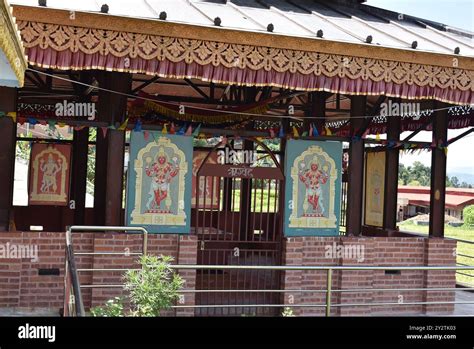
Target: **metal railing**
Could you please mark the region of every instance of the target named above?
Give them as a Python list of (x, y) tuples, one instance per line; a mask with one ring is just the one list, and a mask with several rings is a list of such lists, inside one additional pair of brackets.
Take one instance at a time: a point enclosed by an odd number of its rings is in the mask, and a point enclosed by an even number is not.
[(109, 226), (70, 226), (66, 232), (66, 247), (64, 289), (64, 293), (63, 316), (75, 316), (82, 317), (86, 315), (82, 294), (79, 273), (80, 269), (77, 269), (75, 256), (114, 255), (122, 255), (125, 253), (103, 252), (74, 252), (72, 237), (72, 232), (125, 232), (132, 233), (137, 232), (143, 234), (142, 253), (128, 253), (128, 255), (146, 255), (148, 243), (148, 232), (145, 228), (139, 227)]
[[(201, 308), (247, 308), (325, 308), (325, 316), (331, 316), (331, 308), (356, 307), (426, 305), (439, 305), (474, 304), (474, 297), (472, 301), (432, 301), (390, 302), (346, 303), (332, 303), (332, 294), (341, 293), (382, 292), (412, 292), (416, 291), (431, 292), (456, 292), (465, 290), (459, 288), (437, 287), (387, 288), (367, 288), (333, 289), (333, 275), (335, 271), (452, 271), (465, 270), (474, 271), (474, 266), (267, 266), (245, 265), (174, 265), (170, 267), (177, 271), (184, 270), (217, 270), (221, 271), (236, 270), (271, 271), (326, 271), (325, 289), (277, 289), (273, 290), (251, 289), (244, 290), (238, 289), (198, 290), (182, 290), (181, 293), (262, 293), (277, 293), (284, 294), (307, 293), (321, 293), (325, 295), (325, 303), (277, 304), (264, 304), (260, 303), (250, 304), (205, 304), (175, 305), (172, 309)], [(77, 272), (124, 272), (136, 269), (124, 268), (91, 268), (87, 269), (78, 269)], [(124, 288), (119, 284), (103, 284), (99, 285), (80, 285), (81, 289), (100, 288)]]
[[(456, 264), (459, 266), (474, 266), (474, 255), (458, 252), (461, 250), (465, 250), (460, 246), (464, 245), (473, 246), (474, 251), (474, 241), (470, 240), (448, 237), (443, 238), (447, 240), (452, 240), (457, 242), (456, 249)], [(469, 282), (466, 284), (457, 280), (460, 285), (471, 288), (474, 287), (474, 273), (470, 274), (460, 271), (456, 271), (457, 276), (463, 276), (468, 278)], [(419, 233), (408, 231), (403, 231), (404, 234), (407, 234), (422, 237), (428, 237), (428, 234)], [(460, 263), (459, 259), (466, 258), (468, 259), (468, 264)]]

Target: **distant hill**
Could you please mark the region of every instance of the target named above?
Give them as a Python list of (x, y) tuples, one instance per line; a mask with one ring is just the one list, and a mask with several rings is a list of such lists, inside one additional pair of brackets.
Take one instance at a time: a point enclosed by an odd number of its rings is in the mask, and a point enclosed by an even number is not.
[(456, 177), (458, 178), (459, 182), (460, 183), (465, 182), (469, 184), (474, 185), (474, 173), (453, 172), (452, 172), (448, 173), (448, 175), (450, 178), (455, 176)]

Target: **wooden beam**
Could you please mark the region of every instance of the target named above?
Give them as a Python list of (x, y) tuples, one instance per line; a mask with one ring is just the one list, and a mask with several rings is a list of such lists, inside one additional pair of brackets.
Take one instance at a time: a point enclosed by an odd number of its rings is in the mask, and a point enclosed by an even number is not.
[(139, 86), (132, 90), (132, 94), (135, 94), (140, 91), (144, 88), (158, 81), (161, 78), (158, 76), (156, 76), (145, 82)]
[[(95, 187), (94, 204), (95, 220), (97, 225), (123, 225), (121, 217), (122, 209), (123, 174), (124, 158), (125, 132), (117, 130), (108, 130), (105, 139), (99, 129), (97, 133)], [(107, 122), (110, 124), (119, 123), (124, 120), (126, 113), (127, 98), (123, 96), (109, 93), (105, 91), (99, 91), (98, 113), (100, 121)], [(99, 76), (99, 82), (101, 87), (125, 93), (130, 93), (132, 79), (130, 74), (103, 72)]]
[(473, 132), (474, 132), (474, 127), (472, 127), (472, 128), (453, 138), (448, 141), (449, 146), (450, 145), (455, 142), (463, 138)]
[[(362, 214), (363, 184), (364, 156), (364, 140), (363, 139), (356, 141), (351, 141), (348, 153), (349, 153), (348, 180), (348, 188), (346, 228), (347, 234), (357, 236), (361, 234)], [(367, 100), (366, 96), (353, 96), (351, 99), (351, 121), (350, 125), (352, 134), (362, 126), (364, 119), (354, 117), (357, 116), (366, 115), (366, 106)]]
[(85, 200), (87, 184), (87, 175), (88, 153), (89, 147), (88, 143), (89, 137), (89, 128), (85, 128), (80, 130), (74, 130), (72, 154), (71, 189), (71, 199), (75, 201), (74, 218), (74, 225), (85, 225)]
[[(434, 148), (432, 151), (431, 172), (430, 205), (429, 236), (432, 237), (444, 237), (445, 209), (446, 181), (446, 167), (447, 157), (444, 149)], [(446, 109), (434, 111), (433, 126), (433, 141), (437, 144), (447, 144), (448, 117), (448, 110)], [(449, 105), (441, 102), (435, 102), (435, 109), (440, 109), (445, 108)]]

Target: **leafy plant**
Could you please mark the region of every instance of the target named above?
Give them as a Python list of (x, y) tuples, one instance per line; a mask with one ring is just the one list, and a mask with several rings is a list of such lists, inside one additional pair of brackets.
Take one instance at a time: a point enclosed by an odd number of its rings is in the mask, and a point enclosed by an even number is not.
[(174, 259), (169, 256), (142, 256), (140, 262), (142, 269), (138, 270), (128, 270), (125, 276), (125, 289), (129, 291), (132, 308), (132, 316), (159, 316), (162, 310), (169, 309), (179, 297), (179, 289), (183, 286), (184, 282), (182, 278), (171, 269), (170, 264)]
[(282, 316), (285, 317), (293, 317), (295, 316), (292, 308), (289, 307), (285, 307), (283, 313), (282, 311)]
[(101, 307), (102, 306), (95, 307), (90, 310), (92, 316), (97, 317), (120, 317), (124, 316), (124, 308), (123, 301), (121, 297), (116, 297), (106, 302), (105, 306)]
[(128, 316), (147, 317), (160, 316), (161, 312), (170, 308), (179, 297), (179, 289), (183, 286), (184, 282), (182, 278), (174, 272), (170, 265), (173, 260), (171, 256), (142, 256), (140, 260), (141, 269), (127, 271), (124, 276), (125, 285), (124, 288), (128, 293), (127, 297), (130, 302), (131, 311), (125, 312), (123, 304), (123, 300), (117, 297), (108, 301), (105, 306), (93, 308), (90, 313), (94, 316)]

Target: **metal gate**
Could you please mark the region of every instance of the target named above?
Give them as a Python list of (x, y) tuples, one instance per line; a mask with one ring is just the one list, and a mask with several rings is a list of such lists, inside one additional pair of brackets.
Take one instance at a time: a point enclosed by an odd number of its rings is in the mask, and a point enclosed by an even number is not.
[[(284, 176), (278, 160), (268, 147), (257, 139), (239, 139), (229, 138), (215, 146), (204, 159), (196, 174), (196, 184), (194, 218), (194, 227), (199, 240), (198, 255), (198, 265), (281, 265), (282, 211), (282, 196), (284, 185)], [(207, 316), (250, 316), (274, 315), (281, 310), (274, 307), (256, 307), (250, 305), (280, 304), (280, 292), (271, 292), (280, 288), (280, 274), (276, 271), (252, 270), (200, 270), (197, 275), (196, 286), (196, 315)], [(244, 149), (235, 149), (236, 141), (245, 144)]]

